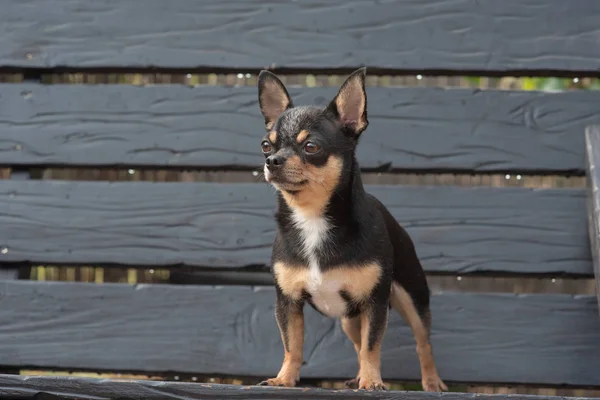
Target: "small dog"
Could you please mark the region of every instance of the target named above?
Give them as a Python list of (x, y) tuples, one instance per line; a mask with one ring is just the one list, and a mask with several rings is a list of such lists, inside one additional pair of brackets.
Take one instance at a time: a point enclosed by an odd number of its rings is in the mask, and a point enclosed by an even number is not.
[(296, 385), (303, 359), (304, 322), (303, 307), (306, 302), (325, 316), (340, 318), (343, 330), (354, 345), (358, 358), (359, 369), (356, 378), (346, 383), (348, 387), (371, 390), (385, 390), (380, 371), (380, 351), (390, 308), (397, 310), (412, 329), (420, 363), (423, 389), (427, 391), (446, 391), (447, 387), (438, 375), (429, 338), (431, 321), (430, 306), (430, 293), (425, 275), (411, 239), (382, 203), (364, 190), (355, 151), (360, 135), (368, 126), (365, 85), (366, 67), (352, 73), (345, 81), (332, 101), (324, 108), (309, 106), (294, 106), (285, 85), (273, 73), (263, 70), (258, 76), (258, 97), (267, 132), (261, 143), (265, 161), (264, 170), (265, 180), (277, 189), (278, 201), (276, 220), (278, 229), (274, 242), (271, 262), (276, 288), (276, 317), (286, 354), (277, 377), (258, 383), (262, 385), (292, 387)]

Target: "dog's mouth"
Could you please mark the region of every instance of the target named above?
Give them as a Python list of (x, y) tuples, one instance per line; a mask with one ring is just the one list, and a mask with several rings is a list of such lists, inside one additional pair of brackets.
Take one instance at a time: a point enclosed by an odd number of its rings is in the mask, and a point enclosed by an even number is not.
[(308, 180), (304, 179), (297, 181), (293, 181), (285, 178), (279, 177), (271, 177), (269, 181), (270, 183), (275, 184), (283, 189), (288, 190), (298, 190), (300, 189), (308, 183)]
[(276, 188), (290, 192), (297, 192), (301, 190), (307, 183), (308, 185), (308, 180), (306, 179), (293, 180), (281, 174), (266, 173), (265, 178), (267, 182), (275, 186)]

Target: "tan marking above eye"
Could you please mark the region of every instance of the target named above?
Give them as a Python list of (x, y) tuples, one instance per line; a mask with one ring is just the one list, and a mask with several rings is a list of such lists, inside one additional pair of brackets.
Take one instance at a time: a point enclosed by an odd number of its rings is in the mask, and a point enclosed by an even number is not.
[(271, 143), (272, 143), (276, 142), (277, 136), (277, 132), (275, 131), (271, 131), (268, 137)]
[(309, 134), (310, 133), (306, 130), (301, 130), (297, 136), (296, 138), (296, 142), (299, 144), (305, 141)]

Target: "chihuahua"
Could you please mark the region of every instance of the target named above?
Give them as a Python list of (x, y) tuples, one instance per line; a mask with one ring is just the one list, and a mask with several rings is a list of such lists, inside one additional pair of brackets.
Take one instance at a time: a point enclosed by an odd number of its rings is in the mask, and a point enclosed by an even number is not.
[(438, 375), (429, 338), (431, 322), (430, 293), (425, 275), (410, 237), (380, 201), (365, 191), (355, 153), (359, 138), (368, 125), (365, 84), (366, 68), (359, 68), (347, 78), (332, 101), (324, 109), (313, 106), (294, 106), (286, 88), (275, 74), (262, 70), (258, 78), (258, 98), (267, 133), (260, 142), (265, 159), (264, 179), (276, 189), (278, 204), (276, 214), (277, 232), (273, 247), (271, 262), (276, 291), (275, 315), (284, 347), (284, 360), (277, 377), (262, 381), (259, 385), (294, 387), (298, 381), (303, 360), (304, 324), (303, 308), (306, 302), (325, 316), (341, 319), (342, 329), (354, 345), (358, 359), (358, 372), (355, 378), (347, 382), (347, 387), (371, 390), (386, 390), (380, 371), (380, 351), (391, 308), (397, 310), (412, 330), (420, 363), (423, 389), (427, 391), (446, 391), (447, 387)]

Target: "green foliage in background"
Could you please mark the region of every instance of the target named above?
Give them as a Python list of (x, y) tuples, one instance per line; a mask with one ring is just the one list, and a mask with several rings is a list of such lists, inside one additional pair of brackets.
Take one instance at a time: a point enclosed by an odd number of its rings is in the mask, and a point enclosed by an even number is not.
[(551, 77), (553, 78), (523, 78), (523, 90), (559, 91), (572, 89), (595, 90), (600, 90), (600, 79), (558, 78)]
[[(509, 80), (510, 88), (516, 90), (558, 91), (573, 90), (600, 90), (600, 79), (596, 78), (568, 78), (546, 77), (531, 77), (515, 78), (507, 77), (505, 78), (490, 78), (498, 81)], [(479, 88), (482, 84), (483, 77), (465, 77), (466, 81), (471, 85)]]

